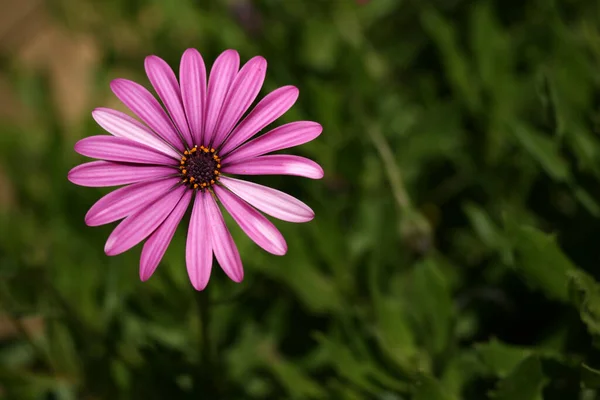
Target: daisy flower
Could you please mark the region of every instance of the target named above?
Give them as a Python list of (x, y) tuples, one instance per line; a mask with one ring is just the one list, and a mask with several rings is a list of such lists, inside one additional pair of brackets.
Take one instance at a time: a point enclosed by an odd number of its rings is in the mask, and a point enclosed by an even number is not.
[(265, 78), (267, 63), (262, 56), (251, 58), (240, 70), (239, 54), (233, 50), (226, 50), (214, 61), (208, 80), (203, 58), (196, 49), (187, 49), (181, 58), (179, 80), (165, 61), (155, 56), (148, 56), (145, 61), (146, 73), (164, 108), (145, 87), (125, 79), (115, 79), (110, 86), (115, 95), (138, 117), (140, 121), (113, 109), (99, 108), (91, 112), (95, 121), (110, 134), (88, 137), (76, 142), (75, 151), (82, 155), (100, 160), (78, 165), (69, 172), (68, 179), (79, 186), (97, 187), (126, 185), (99, 199), (86, 214), (85, 221), (88, 226), (97, 226), (121, 220), (107, 239), (105, 253), (111, 256), (125, 252), (144, 240), (140, 261), (140, 279), (145, 282), (155, 271), (188, 207), (192, 207), (186, 241), (186, 265), (190, 281), (196, 290), (204, 290), (210, 278), (213, 255), (228, 277), (236, 282), (242, 281), (244, 273), (239, 252), (226, 225), (218, 203), (229, 213), (241, 228), (258, 246), (275, 255), (284, 255), (288, 249), (285, 239), (273, 224), (259, 211), (281, 220), (299, 223), (309, 221), (314, 217), (313, 211), (301, 201), (281, 191), (237, 178), (231, 175), (293, 175), (316, 179), (323, 178), (323, 170), (316, 162), (300, 156), (269, 153), (303, 144), (316, 138), (323, 129), (317, 122), (302, 121), (285, 124), (255, 138), (259, 132), (286, 112), (297, 100), (299, 92), (295, 86), (284, 86), (268, 94), (243, 118), (260, 91)]

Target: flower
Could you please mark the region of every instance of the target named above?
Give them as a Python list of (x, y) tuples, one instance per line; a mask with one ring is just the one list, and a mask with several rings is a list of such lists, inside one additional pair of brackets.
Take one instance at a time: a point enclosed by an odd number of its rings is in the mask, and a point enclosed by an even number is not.
[(268, 94), (242, 119), (260, 91), (266, 72), (266, 60), (259, 56), (252, 58), (239, 70), (239, 54), (233, 50), (226, 50), (214, 61), (208, 81), (203, 57), (196, 49), (187, 49), (181, 58), (179, 80), (165, 61), (155, 56), (148, 56), (145, 61), (145, 70), (166, 111), (149, 91), (137, 83), (124, 79), (111, 81), (111, 90), (143, 123), (119, 111), (105, 108), (94, 109), (92, 116), (101, 127), (111, 134), (88, 137), (76, 142), (75, 151), (85, 156), (101, 160), (78, 165), (69, 172), (68, 179), (75, 184), (91, 187), (126, 185), (104, 196), (93, 205), (84, 218), (87, 225), (97, 226), (123, 219), (106, 240), (105, 253), (112, 256), (125, 252), (145, 239), (140, 260), (140, 279), (145, 282), (155, 271), (188, 207), (192, 205), (186, 247), (186, 264), (190, 281), (196, 290), (204, 290), (210, 278), (213, 254), (226, 275), (235, 282), (241, 282), (244, 274), (239, 252), (225, 223), (217, 201), (227, 210), (245, 233), (258, 245), (272, 254), (283, 255), (287, 250), (285, 239), (273, 224), (259, 211), (281, 220), (300, 223), (312, 220), (315, 214), (306, 204), (291, 196), (275, 189), (231, 177), (231, 175), (293, 175), (316, 179), (323, 178), (323, 170), (316, 162), (300, 156), (269, 153), (303, 144), (316, 138), (323, 129), (317, 122), (303, 121), (284, 124), (254, 139), (256, 134), (286, 112), (297, 100), (299, 92), (295, 86), (284, 86)]

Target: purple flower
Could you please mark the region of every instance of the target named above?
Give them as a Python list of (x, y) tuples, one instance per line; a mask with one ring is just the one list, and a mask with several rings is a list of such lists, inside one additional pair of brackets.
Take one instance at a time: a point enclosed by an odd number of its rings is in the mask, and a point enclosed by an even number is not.
[(218, 206), (217, 199), (249, 237), (264, 250), (276, 255), (284, 255), (288, 246), (279, 231), (259, 210), (278, 219), (293, 222), (307, 222), (315, 216), (306, 204), (281, 191), (243, 180), (235, 179), (230, 175), (293, 175), (316, 179), (323, 178), (323, 170), (317, 163), (299, 156), (267, 153), (300, 145), (316, 138), (323, 129), (318, 123), (307, 121), (293, 122), (276, 128), (256, 138), (257, 133), (286, 112), (296, 102), (299, 92), (295, 86), (284, 86), (268, 94), (242, 119), (260, 91), (266, 72), (266, 60), (259, 56), (252, 58), (240, 69), (239, 54), (233, 50), (226, 50), (214, 61), (208, 81), (205, 65), (200, 53), (194, 49), (189, 49), (182, 55), (178, 82), (174, 73), (165, 61), (155, 56), (146, 57), (145, 64), (147, 75), (168, 113), (148, 90), (136, 83), (125, 79), (116, 79), (111, 84), (112, 91), (143, 123), (117, 110), (98, 108), (91, 113), (100, 126), (111, 134), (85, 138), (76, 143), (75, 150), (82, 155), (102, 160), (85, 163), (74, 168), (67, 174), (70, 181), (79, 185), (93, 187), (126, 185), (104, 196), (91, 207), (85, 218), (87, 225), (97, 226), (123, 219), (110, 235), (105, 246), (106, 255), (117, 255), (130, 249), (145, 239), (140, 259), (140, 277), (142, 281), (148, 280), (157, 267), (188, 207), (192, 203), (186, 248), (186, 264), (189, 277), (195, 289), (204, 290), (210, 278), (213, 254), (228, 277), (236, 282), (242, 281), (244, 273), (239, 253)]

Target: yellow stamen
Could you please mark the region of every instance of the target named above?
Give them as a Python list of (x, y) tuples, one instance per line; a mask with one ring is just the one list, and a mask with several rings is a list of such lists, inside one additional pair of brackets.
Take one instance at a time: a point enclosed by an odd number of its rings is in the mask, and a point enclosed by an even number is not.
[(190, 176), (190, 182), (194, 182), (195, 180), (196, 179), (192, 176), (191, 178)]
[(187, 170), (183, 169), (182, 172), (184, 175), (187, 174)]
[(214, 174), (217, 175), (219, 174), (219, 171), (218, 170), (214, 170)]
[(217, 168), (221, 168), (221, 164), (217, 164)]
[[(184, 155), (188, 155), (189, 153), (186, 149), (184, 152)], [(183, 157), (181, 158), (185, 160), (185, 157)]]
[(213, 180), (211, 180), (210, 183), (213, 184), (216, 182)]
[(194, 184), (193, 188), (194, 186), (194, 189), (197, 189), (199, 185), (198, 184)]
[(211, 153), (214, 153), (215, 151), (214, 147), (213, 149), (212, 147), (210, 150)]

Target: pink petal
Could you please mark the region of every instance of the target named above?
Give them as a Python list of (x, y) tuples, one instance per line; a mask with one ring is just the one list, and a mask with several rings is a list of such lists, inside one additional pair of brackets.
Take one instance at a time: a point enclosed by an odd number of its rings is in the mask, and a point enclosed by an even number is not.
[(322, 169), (318, 164), (313, 161), (303, 157), (291, 155), (278, 155), (267, 155), (242, 161), (228, 165), (222, 168), (222, 172), (234, 174), (247, 175), (292, 175), (305, 177), (313, 179), (321, 179), (324, 174)]
[(316, 122), (306, 121), (299, 121), (287, 124), (274, 129), (255, 139), (244, 144), (223, 158), (224, 158), (224, 164), (234, 163), (251, 158), (263, 155), (267, 153), (296, 146), (306, 143), (314, 139), (320, 135), (322, 131), (322, 126)]
[(184, 147), (181, 138), (166, 113), (159, 103), (147, 89), (140, 85), (132, 81), (124, 79), (114, 79), (110, 85), (112, 90), (119, 99), (134, 113), (153, 130), (164, 139), (179, 150), (183, 151)]
[(220, 210), (213, 196), (207, 193), (206, 195), (202, 196), (204, 201), (204, 208), (210, 230), (211, 242), (214, 254), (221, 267), (230, 279), (236, 282), (242, 282), (244, 273), (242, 264), (238, 250), (229, 231), (226, 226)]
[(187, 49), (182, 56), (180, 67), (180, 80), (181, 92), (188, 123), (194, 140), (194, 145), (199, 145), (203, 144), (203, 128), (207, 86), (206, 70), (204, 62), (200, 53), (195, 49)]
[(192, 191), (187, 190), (177, 204), (173, 210), (160, 226), (153, 232), (145, 243), (143, 247), (140, 259), (140, 279), (144, 281), (148, 280), (154, 272), (164, 255), (175, 233), (178, 226), (186, 211), (192, 196)]
[(211, 193), (198, 191), (196, 195), (188, 232), (186, 247), (186, 262), (189, 279), (196, 290), (203, 290), (208, 283), (210, 277), (212, 265), (212, 255), (211, 234), (205, 209), (205, 201), (204, 197), (210, 197)]
[(242, 143), (249, 139), (265, 127), (273, 122), (291, 108), (298, 98), (299, 92), (297, 88), (293, 86), (285, 86), (272, 92), (262, 99), (245, 119), (239, 124), (225, 141), (222, 147), (219, 151), (219, 154), (225, 155)]
[(92, 116), (99, 125), (108, 132), (118, 137), (126, 138), (145, 145), (177, 159), (182, 156), (170, 145), (148, 128), (133, 118), (119, 111), (106, 108), (97, 108), (92, 112)]
[(285, 193), (275, 189), (254, 183), (222, 176), (220, 182), (235, 194), (259, 210), (276, 218), (286, 221), (299, 223), (309, 221), (314, 218), (314, 213), (311, 208), (299, 200)]
[(116, 255), (125, 252), (139, 243), (151, 234), (168, 216), (177, 204), (187, 189), (183, 186), (179, 186), (156, 201), (124, 219), (113, 231), (107, 240), (105, 247), (105, 253), (110, 256)]
[(176, 185), (179, 180), (175, 178), (168, 178), (155, 181), (138, 183), (120, 188), (106, 195), (97, 201), (90, 209), (85, 217), (86, 224), (90, 226), (98, 226), (119, 220), (139, 210), (163, 195)]
[(214, 190), (217, 196), (223, 205), (242, 229), (255, 243), (268, 252), (277, 255), (284, 255), (287, 251), (287, 245), (282, 235), (272, 223), (261, 214), (238, 197), (227, 190), (215, 185)]
[(71, 182), (81, 186), (94, 187), (116, 186), (144, 181), (157, 179), (174, 174), (175, 170), (172, 168), (160, 166), (134, 165), (121, 164), (104, 161), (93, 161), (74, 167), (68, 174), (68, 178)]
[(206, 146), (212, 141), (214, 133), (226, 96), (239, 68), (239, 54), (234, 50), (226, 50), (216, 59), (210, 73), (207, 95), (207, 100), (205, 117), (204, 136), (203, 140)]
[(213, 147), (220, 147), (222, 143), (250, 106), (257, 96), (265, 79), (267, 63), (263, 57), (257, 56), (248, 61), (242, 68), (236, 77), (227, 96), (214, 134), (212, 138)]
[(78, 141), (75, 145), (75, 151), (82, 155), (93, 158), (102, 159), (109, 161), (125, 162), (147, 164), (152, 164), (175, 165), (176, 161), (172, 158), (166, 155), (141, 144), (128, 139), (105, 135), (98, 135), (85, 138)]
[(179, 131), (183, 136), (189, 147), (193, 147), (194, 143), (187, 121), (185, 112), (183, 106), (179, 84), (173, 71), (165, 61), (156, 56), (148, 56), (145, 60), (145, 69), (149, 79), (162, 101)]

